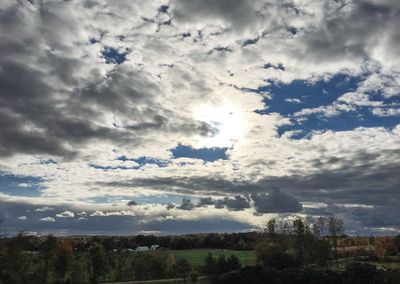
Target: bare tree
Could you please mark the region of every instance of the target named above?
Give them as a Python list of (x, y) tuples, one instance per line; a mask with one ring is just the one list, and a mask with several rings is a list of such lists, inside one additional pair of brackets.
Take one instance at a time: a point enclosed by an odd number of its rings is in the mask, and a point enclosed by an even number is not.
[(338, 242), (339, 237), (343, 235), (344, 233), (344, 225), (342, 220), (334, 217), (330, 217), (328, 221), (328, 229), (331, 239), (332, 240), (335, 254), (335, 256), (337, 267), (339, 266), (338, 261), (338, 256), (337, 252)]
[(322, 237), (326, 234), (326, 230), (325, 229), (327, 226), (327, 221), (325, 218), (321, 217), (319, 217), (313, 225), (313, 234), (318, 237)]
[(270, 238), (274, 243), (276, 240), (276, 220), (273, 218), (269, 220), (267, 224), (267, 231)]

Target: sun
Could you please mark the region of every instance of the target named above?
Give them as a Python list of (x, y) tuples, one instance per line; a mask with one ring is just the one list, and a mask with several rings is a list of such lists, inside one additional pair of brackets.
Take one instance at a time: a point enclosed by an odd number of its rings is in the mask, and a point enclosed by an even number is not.
[(204, 147), (208, 148), (219, 147), (225, 147), (230, 148), (244, 136), (245, 130), (245, 121), (242, 110), (237, 106), (230, 103), (225, 103), (221, 105), (202, 105), (194, 111), (194, 118), (197, 120), (202, 121), (210, 125), (216, 129), (216, 134), (209, 136), (200, 136), (196, 147)]

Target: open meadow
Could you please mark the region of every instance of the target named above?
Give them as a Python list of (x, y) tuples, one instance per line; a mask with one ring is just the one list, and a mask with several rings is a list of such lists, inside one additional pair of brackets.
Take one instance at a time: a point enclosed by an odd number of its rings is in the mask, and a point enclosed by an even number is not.
[(177, 259), (183, 258), (187, 260), (192, 266), (199, 266), (203, 264), (206, 257), (209, 253), (216, 257), (223, 255), (228, 258), (230, 255), (234, 255), (238, 257), (242, 265), (254, 265), (256, 262), (256, 256), (254, 251), (242, 251), (236, 250), (214, 249), (190, 249), (188, 250), (175, 250), (171, 251), (175, 255)]

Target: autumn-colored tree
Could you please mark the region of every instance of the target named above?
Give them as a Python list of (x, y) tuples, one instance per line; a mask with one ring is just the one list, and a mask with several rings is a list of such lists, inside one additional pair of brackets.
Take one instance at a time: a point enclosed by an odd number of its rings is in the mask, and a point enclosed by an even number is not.
[(54, 270), (56, 277), (57, 281), (59, 281), (63, 283), (65, 280), (66, 275), (70, 268), (73, 260), (73, 256), (74, 252), (73, 247), (70, 241), (66, 240), (60, 240), (57, 245), (56, 250), (55, 248), (54, 266)]

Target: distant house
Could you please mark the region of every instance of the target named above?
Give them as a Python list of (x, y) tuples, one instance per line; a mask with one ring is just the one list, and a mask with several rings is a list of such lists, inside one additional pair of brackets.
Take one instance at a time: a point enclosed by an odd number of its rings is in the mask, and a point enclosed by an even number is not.
[(149, 247), (145, 246), (138, 246), (135, 251), (138, 252), (148, 252), (149, 251)]
[(130, 248), (128, 248), (121, 251), (124, 253), (130, 253), (136, 251)]
[(161, 246), (158, 245), (153, 245), (150, 247), (150, 251), (154, 251), (156, 250)]

